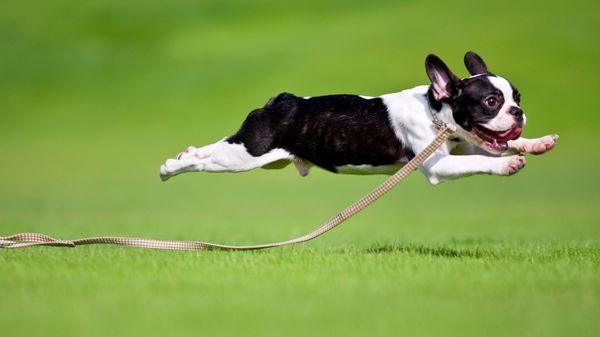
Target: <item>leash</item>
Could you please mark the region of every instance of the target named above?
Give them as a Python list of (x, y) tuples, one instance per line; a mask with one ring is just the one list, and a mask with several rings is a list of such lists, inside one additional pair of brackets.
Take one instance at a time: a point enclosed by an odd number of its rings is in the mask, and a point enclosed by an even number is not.
[(91, 237), (72, 240), (62, 240), (38, 233), (21, 233), (6, 237), (0, 237), (0, 248), (20, 248), (34, 246), (73, 247), (92, 244), (110, 244), (153, 249), (176, 250), (255, 250), (289, 245), (308, 241), (322, 235), (356, 214), (374, 202), (394, 187), (416, 169), (447, 140), (456, 131), (456, 127), (442, 122), (434, 115), (433, 124), (438, 130), (438, 134), (430, 144), (393, 175), (387, 179), (369, 193), (343, 210), (316, 229), (305, 235), (288, 240), (279, 242), (255, 245), (236, 246), (194, 241), (178, 241), (147, 239), (143, 238), (106, 236), (100, 237)]

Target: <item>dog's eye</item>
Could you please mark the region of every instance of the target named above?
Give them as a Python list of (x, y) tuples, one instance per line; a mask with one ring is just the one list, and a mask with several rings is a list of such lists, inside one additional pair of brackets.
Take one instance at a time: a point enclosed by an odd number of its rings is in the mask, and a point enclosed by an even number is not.
[(498, 101), (496, 97), (492, 96), (489, 97), (485, 99), (485, 104), (492, 108), (496, 107), (498, 103)]

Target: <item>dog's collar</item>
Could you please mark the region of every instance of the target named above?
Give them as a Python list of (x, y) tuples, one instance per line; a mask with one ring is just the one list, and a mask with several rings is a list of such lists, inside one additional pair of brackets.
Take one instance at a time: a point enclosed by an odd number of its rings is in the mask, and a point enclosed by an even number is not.
[(432, 114), (432, 121), (434, 126), (439, 129), (443, 127), (446, 123), (442, 121), (439, 117), (437, 112), (432, 111), (431, 116)]
[(439, 111), (436, 110), (431, 104), (429, 94), (425, 94), (425, 98), (427, 102), (431, 116), (432, 116), (432, 121), (435, 127), (439, 129), (440, 128), (445, 124), (439, 117), (438, 115)]
[[(449, 124), (443, 121), (442, 120), (438, 115), (440, 113), (441, 109), (440, 107), (440, 111), (438, 111), (431, 105), (431, 103), (429, 95), (429, 91), (428, 89), (428, 93), (424, 95), (428, 105), (430, 113), (432, 117), (432, 122), (435, 128), (439, 130), (441, 130), (444, 126), (448, 126)], [(454, 126), (451, 127), (454, 129), (453, 132), (455, 131)]]

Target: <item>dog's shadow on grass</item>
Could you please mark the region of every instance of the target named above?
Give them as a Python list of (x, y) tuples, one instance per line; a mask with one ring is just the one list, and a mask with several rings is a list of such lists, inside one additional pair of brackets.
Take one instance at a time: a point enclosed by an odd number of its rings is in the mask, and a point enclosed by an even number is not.
[(377, 246), (365, 249), (364, 252), (370, 254), (393, 254), (404, 253), (412, 255), (416, 255), (451, 258), (488, 258), (497, 256), (496, 252), (490, 249), (486, 249), (479, 247), (458, 247), (440, 246), (391, 244), (385, 244), (383, 245)]

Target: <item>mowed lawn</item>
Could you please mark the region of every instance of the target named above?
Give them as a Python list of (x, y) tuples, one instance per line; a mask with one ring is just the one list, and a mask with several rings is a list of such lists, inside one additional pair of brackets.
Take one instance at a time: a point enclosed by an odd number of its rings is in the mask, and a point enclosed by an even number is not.
[(383, 180), (384, 176), (339, 176), (316, 169), (303, 179), (291, 167), (276, 171), (259, 170), (241, 174), (187, 174), (161, 184), (158, 178), (159, 165), (188, 145), (206, 145), (236, 131), (246, 114), (283, 90), (307, 97), (333, 93), (384, 94), (426, 83), (423, 61), (427, 53), (436, 52), (459, 76), (467, 76), (461, 60), (466, 50), (480, 52), (493, 72), (506, 76), (521, 90), (528, 123), (524, 135), (533, 137), (556, 132), (561, 136), (557, 148), (545, 156), (529, 156), (526, 169), (511, 178), (479, 176), (431, 187), (418, 172), (373, 206), (324, 237), (300, 246), (256, 252), (167, 252), (108, 246), (0, 250), (0, 336), (318, 336), (600, 336), (600, 147), (598, 118), (600, 3), (594, 1), (544, 2), (505, 1), (489, 5), (466, 1), (443, 2), (317, 1), (290, 4), (282, 1), (245, 2), (105, 1), (11, 1), (0, 5), (0, 236), (33, 230), (66, 239), (101, 234), (248, 244), (285, 239), (308, 232)]

